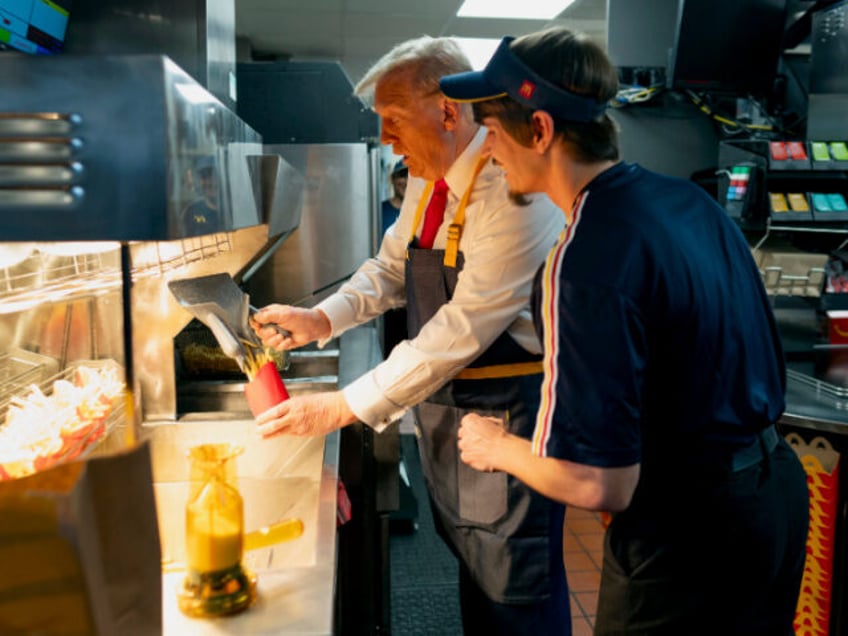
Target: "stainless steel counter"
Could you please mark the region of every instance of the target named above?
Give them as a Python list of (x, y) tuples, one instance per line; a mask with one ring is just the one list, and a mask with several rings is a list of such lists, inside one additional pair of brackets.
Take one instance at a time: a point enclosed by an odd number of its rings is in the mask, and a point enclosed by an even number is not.
[[(277, 466), (249, 466), (249, 462), (256, 460), (257, 443), (247, 440), (246, 462), (240, 465), (240, 489), (244, 498), (246, 532), (284, 518), (299, 517), (304, 521), (304, 535), (291, 541), (245, 553), (244, 564), (258, 575), (258, 598), (250, 608), (235, 616), (212, 619), (192, 619), (182, 615), (177, 606), (177, 590), (185, 574), (182, 569), (163, 573), (163, 634), (179, 636), (222, 634), (256, 635), (303, 634), (328, 635), (333, 633), (336, 559), (336, 510), (338, 475), (339, 433), (335, 432), (323, 439), (296, 440), (276, 438), (284, 442), (295, 441), (293, 452), (288, 459)], [(159, 510), (168, 506), (167, 495), (161, 496), (162, 487), (175, 486), (174, 491), (183, 495), (171, 497), (174, 503), (172, 521), (177, 528), (167, 530), (163, 536), (163, 558), (180, 559), (179, 549), (169, 555), (169, 538), (182, 535), (181, 513), (185, 500), (183, 485), (159, 481), (156, 485)], [(267, 477), (248, 476), (258, 469)], [(267, 447), (272, 440), (257, 439), (258, 443)], [(272, 444), (270, 451), (279, 451), (281, 444)], [(228, 434), (229, 441), (238, 441)]]
[(820, 431), (848, 435), (848, 384), (842, 382), (838, 385), (832, 383), (836, 378), (824, 379), (817, 374), (817, 357), (824, 354), (815, 348), (820, 342), (821, 325), (815, 310), (815, 306), (810, 299), (778, 297), (774, 300), (778, 306), (774, 308), (787, 361), (786, 409), (781, 419), (782, 423)]
[(834, 386), (800, 373), (795, 373), (790, 369), (787, 380), (786, 409), (781, 419), (782, 423), (822, 432), (838, 434), (848, 436), (848, 389), (835, 390)]
[[(335, 432), (323, 438), (276, 437), (263, 440), (255, 431), (255, 423), (247, 411), (241, 390), (232, 389), (225, 402), (234, 406), (239, 395), (243, 404), (228, 412), (193, 414), (175, 422), (145, 426), (141, 436), (150, 441), (163, 562), (163, 631), (166, 636), (193, 636), (234, 634), (255, 636), (294, 634), (325, 635), (333, 634), (338, 558), (337, 531), (337, 499), (339, 478), (341, 431)], [(304, 533), (297, 539), (246, 552), (242, 563), (258, 575), (258, 601), (239, 615), (214, 619), (190, 619), (177, 608), (177, 590), (185, 574), (181, 566), (184, 556), (184, 508), (188, 493), (186, 450), (194, 444), (228, 442), (245, 447), (237, 462), (237, 473), (245, 510), (245, 533), (295, 516), (303, 521)], [(341, 387), (365, 372), (374, 361), (375, 329), (362, 326), (343, 335), (339, 341), (336, 385)], [(293, 393), (333, 390), (324, 369), (313, 360), (302, 360), (302, 364), (320, 372), (311, 390), (308, 382), (292, 382)]]

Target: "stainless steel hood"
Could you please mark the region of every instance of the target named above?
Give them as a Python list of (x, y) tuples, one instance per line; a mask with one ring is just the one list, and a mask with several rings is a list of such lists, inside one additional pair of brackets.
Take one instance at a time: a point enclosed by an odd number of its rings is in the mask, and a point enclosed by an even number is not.
[[(4, 77), (0, 101), (0, 233), (5, 241), (98, 240), (138, 241), (175, 239), (239, 229), (262, 223), (260, 206), (254, 193), (261, 192), (260, 175), (250, 169), (250, 157), (263, 154), (259, 135), (166, 56), (0, 56), (0, 77)], [(198, 196), (192, 176), (198, 165), (211, 166), (219, 180), (219, 215), (204, 227), (186, 227), (180, 215)]]

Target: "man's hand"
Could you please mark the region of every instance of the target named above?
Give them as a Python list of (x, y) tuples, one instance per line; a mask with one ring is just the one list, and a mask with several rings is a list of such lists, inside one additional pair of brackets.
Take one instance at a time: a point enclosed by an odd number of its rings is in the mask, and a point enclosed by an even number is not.
[(499, 454), (503, 447), (503, 442), (509, 437), (502, 420), (472, 413), (463, 416), (458, 434), (458, 444), (462, 461), (478, 471), (490, 472), (503, 469)]
[(256, 419), (259, 433), (264, 437), (280, 435), (315, 436), (324, 435), (356, 421), (357, 418), (350, 409), (341, 391), (311, 394), (290, 398), (260, 414)]
[[(250, 325), (262, 341), (263, 345), (281, 351), (296, 348), (307, 344), (313, 341), (329, 337), (332, 331), (330, 321), (324, 313), (317, 309), (310, 309), (278, 304), (272, 304), (258, 311), (250, 320)], [(289, 335), (282, 334), (271, 324), (275, 324), (287, 331)]]
[(514, 476), (531, 488), (551, 499), (570, 505), (590, 510), (619, 511), (629, 506), (640, 476), (640, 464), (610, 468), (581, 464), (551, 457), (536, 456), (532, 451), (531, 441), (507, 432), (499, 419), (469, 413), (462, 418), (458, 436), (458, 445), (463, 462), (478, 470), (491, 472), (498, 470)]

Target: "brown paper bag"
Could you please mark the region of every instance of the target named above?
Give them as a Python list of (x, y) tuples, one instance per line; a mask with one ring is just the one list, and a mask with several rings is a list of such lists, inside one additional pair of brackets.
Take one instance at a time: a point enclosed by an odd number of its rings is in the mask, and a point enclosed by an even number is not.
[(144, 444), (118, 454), (69, 463), (21, 479), (0, 482), (0, 604), (0, 634), (78, 635), (88, 634), (133, 636), (162, 633), (160, 546), (148, 445)]

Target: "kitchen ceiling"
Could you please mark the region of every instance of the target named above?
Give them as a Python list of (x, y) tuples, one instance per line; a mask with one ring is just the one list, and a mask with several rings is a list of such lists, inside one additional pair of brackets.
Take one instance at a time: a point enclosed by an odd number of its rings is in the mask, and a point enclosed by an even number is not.
[(239, 38), (239, 60), (262, 59), (323, 60), (339, 61), (353, 82), (357, 82), (372, 63), (399, 42), (422, 35), (497, 38), (507, 35), (519, 35), (557, 24), (588, 33), (603, 44), (606, 36), (606, 0), (577, 0), (554, 21), (471, 18), (456, 18), (456, 12), (463, 0), (236, 0), (236, 31)]

